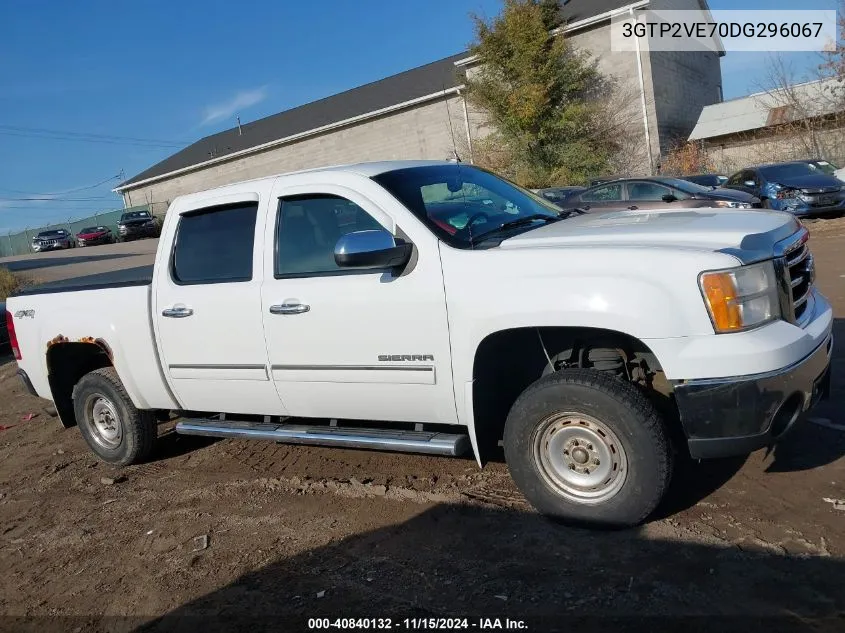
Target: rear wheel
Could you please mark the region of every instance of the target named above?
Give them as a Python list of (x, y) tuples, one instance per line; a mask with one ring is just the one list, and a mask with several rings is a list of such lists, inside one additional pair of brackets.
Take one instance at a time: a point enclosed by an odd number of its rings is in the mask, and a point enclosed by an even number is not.
[(73, 391), (74, 411), (77, 422), (84, 439), (93, 452), (103, 461), (119, 466), (125, 466), (145, 460), (151, 452), (157, 435), (157, 424), (154, 412), (138, 410), (133, 404), (114, 369), (109, 367), (96, 370), (87, 374), (78, 382)]
[(504, 432), (505, 456), (513, 478), (525, 496), (541, 513), (570, 522), (620, 527), (640, 524), (654, 510), (667, 490), (671, 478), (672, 456), (669, 440), (658, 413), (646, 397), (631, 384), (606, 373), (593, 370), (576, 369), (560, 371), (538, 380), (519, 397), (509, 413)]

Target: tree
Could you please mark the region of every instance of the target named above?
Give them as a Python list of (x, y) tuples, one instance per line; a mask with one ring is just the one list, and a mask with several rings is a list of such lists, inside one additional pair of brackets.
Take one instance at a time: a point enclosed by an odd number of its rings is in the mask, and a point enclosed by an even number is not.
[(554, 31), (562, 24), (557, 0), (506, 0), (502, 13), (490, 22), (473, 15), (477, 38), (470, 51), (478, 57), (478, 65), (469, 71), (465, 82), (468, 102), (484, 112), (493, 129), (491, 134), (477, 143), (476, 162), (498, 169), (522, 185), (539, 186), (584, 182), (598, 174), (606, 174), (614, 165), (614, 157), (622, 146), (624, 124), (620, 124), (618, 117), (610, 116), (607, 107), (611, 83), (601, 75), (587, 53), (572, 49), (562, 33)]

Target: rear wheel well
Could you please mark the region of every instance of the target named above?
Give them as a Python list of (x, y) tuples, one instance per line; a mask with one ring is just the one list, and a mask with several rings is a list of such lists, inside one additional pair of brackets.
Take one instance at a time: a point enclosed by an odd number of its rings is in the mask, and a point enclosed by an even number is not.
[(92, 371), (113, 365), (107, 347), (97, 342), (64, 342), (50, 346), (47, 352), (47, 367), (49, 384), (56, 409), (63, 425), (69, 427), (76, 424), (72, 395), (74, 387), (82, 377)]
[(671, 388), (655, 355), (642, 341), (624, 333), (596, 328), (566, 327), (529, 327), (504, 330), (488, 335), (477, 348), (473, 368), (473, 407), (475, 422), (475, 431), (482, 459), (488, 459), (498, 452), (498, 443), (502, 439), (505, 421), (512, 405), (527, 387), (543, 376), (569, 368), (590, 368), (614, 374), (641, 387), (663, 414), (671, 414)]

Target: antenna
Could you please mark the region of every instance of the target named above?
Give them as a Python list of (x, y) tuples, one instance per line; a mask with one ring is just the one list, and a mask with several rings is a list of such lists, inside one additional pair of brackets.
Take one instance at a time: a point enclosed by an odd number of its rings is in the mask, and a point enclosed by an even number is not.
[(240, 118), (241, 117), (237, 116), (237, 121), (239, 136), (242, 136), (242, 131)]
[[(459, 154), (457, 150), (454, 130), (451, 118), (451, 114), (448, 102), (448, 98), (447, 96), (444, 102), (447, 111), (447, 115), (451, 137), (452, 144), (453, 148), (453, 160), (460, 163), (461, 161)], [(444, 97), (446, 92), (445, 82), (443, 88)]]

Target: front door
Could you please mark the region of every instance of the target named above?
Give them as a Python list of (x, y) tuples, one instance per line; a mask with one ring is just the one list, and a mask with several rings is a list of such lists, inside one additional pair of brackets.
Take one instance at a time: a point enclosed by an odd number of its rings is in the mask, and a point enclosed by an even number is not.
[[(627, 193), (627, 201), (626, 208), (631, 210), (644, 209), (660, 209), (668, 205), (682, 206), (674, 203), (681, 198), (686, 196), (682, 192), (674, 190), (666, 186), (648, 181), (630, 181), (626, 183)], [(672, 196), (675, 200), (667, 200), (663, 198), (666, 196)]]
[(579, 196), (580, 203), (577, 207), (589, 213), (595, 213), (609, 211), (616, 211), (625, 209), (626, 205), (623, 193), (623, 184), (620, 182), (612, 182), (597, 186), (586, 191)]
[(410, 237), (417, 251), (405, 270), (398, 274), (388, 270), (343, 270), (334, 262), (334, 249), (339, 237), (350, 232), (384, 228), (396, 235), (397, 228), (387, 207), (400, 204), (386, 195), (377, 205), (379, 190), (367, 194), (364, 185), (353, 190), (330, 184), (316, 184), (291, 188), (280, 184), (273, 194), (275, 213), (268, 216), (267, 243), (275, 246), (265, 256), (265, 280), (262, 286), (262, 307), (272, 375), (280, 395), (292, 416), (369, 420), (456, 423), (444, 288), (437, 239), (421, 226), (415, 226), (418, 238)]
[(184, 410), (271, 415), (286, 413), (270, 376), (263, 327), (261, 300), (262, 257), (267, 198), (273, 183), (260, 184), (264, 191), (245, 191), (199, 202), (177, 203), (168, 213), (177, 215), (168, 224), (161, 240), (172, 245), (170, 252), (160, 252), (157, 258), (153, 302), (153, 315), (162, 363), (172, 388)]

